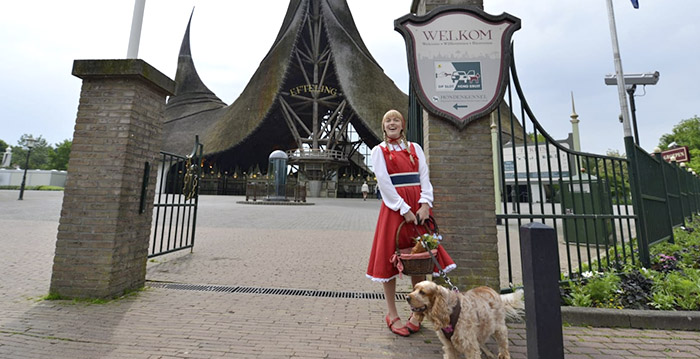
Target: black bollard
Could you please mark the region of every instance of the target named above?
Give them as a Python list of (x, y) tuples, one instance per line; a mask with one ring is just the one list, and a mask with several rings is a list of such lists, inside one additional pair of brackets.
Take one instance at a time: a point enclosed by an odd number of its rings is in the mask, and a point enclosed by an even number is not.
[(564, 358), (562, 325), (559, 288), (558, 247), (555, 229), (541, 223), (533, 222), (520, 227), (520, 240), (526, 319), (527, 355), (528, 359), (551, 359)]

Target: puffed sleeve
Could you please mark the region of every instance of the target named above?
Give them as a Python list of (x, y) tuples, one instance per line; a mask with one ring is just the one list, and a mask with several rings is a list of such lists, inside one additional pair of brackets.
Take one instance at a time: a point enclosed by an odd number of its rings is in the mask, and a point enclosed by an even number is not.
[(377, 181), (378, 186), (381, 193), (382, 200), (387, 207), (392, 210), (397, 211), (402, 215), (411, 210), (410, 207), (398, 194), (391, 180), (387, 170), (384, 155), (380, 146), (382, 145), (378, 145), (373, 148), (371, 153), (373, 168)]
[(421, 146), (416, 143), (413, 143), (414, 147), (419, 163), (419, 173), (421, 188), (421, 195), (418, 203), (427, 203), (432, 209), (434, 200), (433, 193), (433, 187), (430, 181), (429, 175), (429, 171), (426, 160), (424, 152)]

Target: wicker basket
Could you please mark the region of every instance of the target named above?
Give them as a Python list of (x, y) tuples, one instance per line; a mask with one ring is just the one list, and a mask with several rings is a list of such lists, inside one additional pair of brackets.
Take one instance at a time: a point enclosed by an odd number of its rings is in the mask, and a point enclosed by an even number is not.
[[(410, 254), (411, 248), (408, 248), (400, 250), (399, 260), (403, 263), (403, 274), (411, 276), (428, 275), (433, 274), (435, 266), (428, 252), (424, 252), (415, 254)], [(437, 256), (437, 250), (433, 248), (432, 252), (433, 256)]]
[[(401, 249), (399, 249), (399, 234), (402, 227), (405, 222), (402, 222), (398, 227), (395, 238), (396, 248), (396, 256), (403, 266), (403, 270), (399, 271), (405, 275), (414, 276), (434, 274), (434, 263), (429, 252), (425, 252), (410, 254), (412, 247)], [(437, 248), (430, 251), (435, 257), (437, 254)]]

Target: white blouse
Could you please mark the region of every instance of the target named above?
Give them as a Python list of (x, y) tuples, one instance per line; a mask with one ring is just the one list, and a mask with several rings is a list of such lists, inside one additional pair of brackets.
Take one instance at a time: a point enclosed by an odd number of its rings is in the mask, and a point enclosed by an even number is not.
[[(392, 182), (386, 167), (386, 164), (383, 152), (380, 146), (387, 147), (392, 151), (400, 151), (406, 149), (406, 145), (388, 144), (383, 142), (373, 148), (371, 153), (373, 168), (384, 204), (392, 210), (397, 211), (402, 215), (411, 210), (410, 207), (398, 194)], [(433, 197), (433, 188), (429, 178), (429, 172), (424, 153), (420, 145), (413, 143), (415, 154), (418, 159), (418, 168), (420, 180), (421, 192), (419, 203), (427, 203), (432, 209)]]

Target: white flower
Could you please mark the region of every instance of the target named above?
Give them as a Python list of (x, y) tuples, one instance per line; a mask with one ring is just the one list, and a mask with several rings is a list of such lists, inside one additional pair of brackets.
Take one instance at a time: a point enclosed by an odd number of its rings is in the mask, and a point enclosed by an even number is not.
[(590, 271), (585, 271), (587, 272), (583, 272), (582, 275), (585, 278), (589, 278), (593, 277), (594, 273)]

